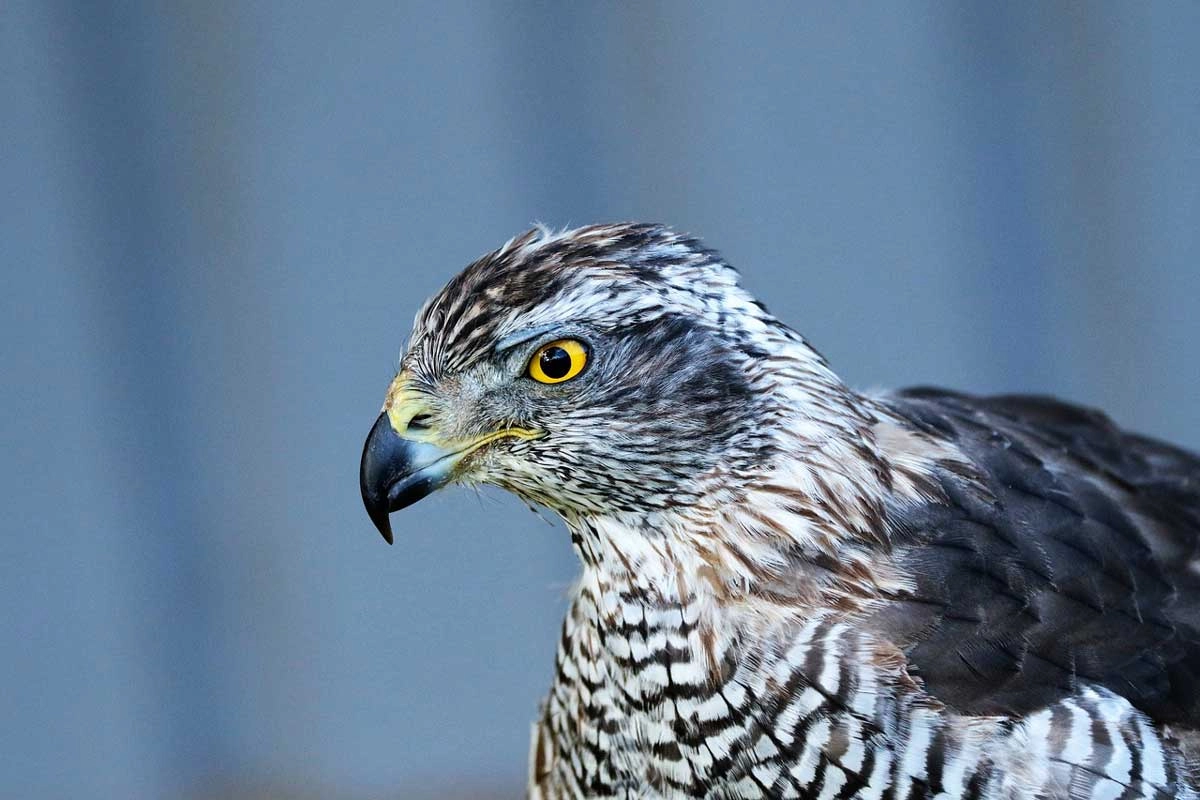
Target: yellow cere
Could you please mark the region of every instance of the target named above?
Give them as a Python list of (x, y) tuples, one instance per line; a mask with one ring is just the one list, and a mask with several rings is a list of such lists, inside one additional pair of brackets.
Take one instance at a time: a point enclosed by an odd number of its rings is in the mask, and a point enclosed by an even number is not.
[(575, 377), (582, 371), (586, 364), (588, 356), (587, 350), (583, 344), (576, 340), (566, 339), (552, 342), (538, 349), (531, 359), (528, 368), (529, 376), (539, 382), (546, 384), (554, 384), (563, 382)]

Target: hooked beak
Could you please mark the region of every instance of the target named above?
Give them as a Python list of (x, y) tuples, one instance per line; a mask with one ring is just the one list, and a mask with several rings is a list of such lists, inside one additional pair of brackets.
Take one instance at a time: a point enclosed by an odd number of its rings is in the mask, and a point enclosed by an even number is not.
[(365, 508), (370, 518), (387, 542), (393, 544), (389, 513), (411, 505), (450, 481), (452, 467), (458, 462), (463, 454), (449, 451), (430, 443), (402, 437), (394, 429), (387, 413), (381, 413), (365, 441), (360, 468), (360, 487)]
[(535, 439), (541, 436), (540, 432), (522, 428), (505, 428), (465, 442), (446, 443), (438, 440), (431, 429), (408, 424), (422, 411), (420, 403), (406, 388), (403, 373), (393, 385), (384, 411), (375, 422), (365, 442), (360, 465), (360, 488), (364, 505), (371, 520), (389, 545), (394, 542), (388, 514), (413, 504), (453, 480), (456, 467), (465, 457), (488, 443), (501, 438)]

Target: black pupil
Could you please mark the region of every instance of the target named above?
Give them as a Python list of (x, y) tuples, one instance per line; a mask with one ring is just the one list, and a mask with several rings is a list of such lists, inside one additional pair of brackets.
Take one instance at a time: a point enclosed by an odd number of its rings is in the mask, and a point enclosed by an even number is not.
[(569, 373), (571, 366), (571, 358), (567, 351), (560, 347), (554, 346), (543, 351), (540, 357), (540, 366), (543, 373), (551, 379), (562, 379)]

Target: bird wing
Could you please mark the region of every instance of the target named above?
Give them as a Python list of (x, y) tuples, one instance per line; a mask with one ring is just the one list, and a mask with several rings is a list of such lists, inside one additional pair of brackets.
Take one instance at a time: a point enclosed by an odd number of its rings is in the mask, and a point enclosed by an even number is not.
[(880, 611), (876, 621), (906, 652), (910, 670), (932, 694), (954, 709), (971, 714), (1023, 714), (1075, 693), (1082, 683), (1101, 685), (1123, 696), (1158, 722), (1200, 729), (1200, 458), (1174, 447), (1120, 430), (1104, 414), (1046, 398), (1017, 396), (975, 397), (929, 389), (910, 389), (883, 399), (902, 419), (932, 435), (950, 438), (980, 473), (974, 482), (950, 471), (939, 477), (946, 499), (894, 513), (898, 561), (913, 579), (915, 589)]

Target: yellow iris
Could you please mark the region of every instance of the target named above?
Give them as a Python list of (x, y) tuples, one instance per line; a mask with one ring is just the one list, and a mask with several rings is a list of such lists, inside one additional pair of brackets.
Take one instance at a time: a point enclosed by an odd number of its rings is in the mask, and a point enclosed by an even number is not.
[(530, 377), (539, 382), (549, 384), (561, 383), (578, 375), (586, 364), (588, 355), (585, 346), (579, 341), (567, 339), (555, 341), (541, 347), (533, 356), (529, 364), (528, 371)]

